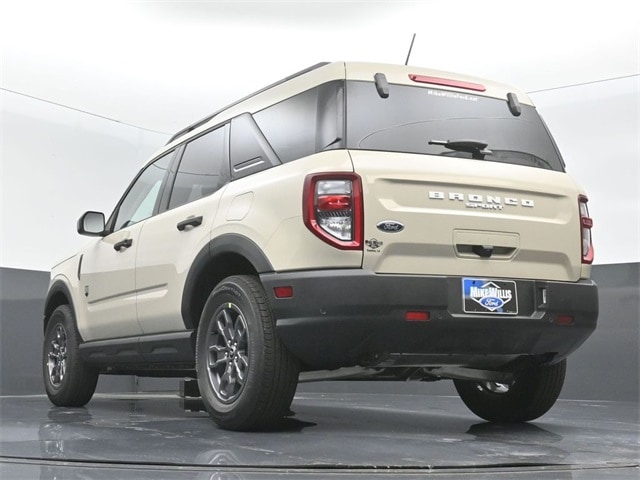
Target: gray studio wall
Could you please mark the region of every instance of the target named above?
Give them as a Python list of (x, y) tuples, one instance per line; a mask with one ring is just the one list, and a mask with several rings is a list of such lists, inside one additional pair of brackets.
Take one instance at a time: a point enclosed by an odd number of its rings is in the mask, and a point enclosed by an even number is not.
[[(43, 316), (44, 300), (49, 280), (49, 272), (4, 268), (0, 268), (0, 395), (44, 394), (41, 357), (43, 334)], [(113, 377), (103, 377), (99, 383), (98, 392), (128, 392), (134, 389), (134, 379), (130, 377)]]
[[(569, 399), (638, 401), (639, 385), (639, 340), (640, 336), (638, 314), (640, 310), (640, 263), (595, 266), (593, 276), (599, 287), (600, 307), (601, 311), (598, 328), (582, 347), (570, 357), (567, 377), (562, 397)], [(0, 395), (37, 394), (44, 393), (41, 380), (42, 314), (48, 279), (48, 272), (0, 268)], [(134, 379), (130, 377), (117, 377), (101, 376), (98, 392), (127, 392), (161, 389), (178, 389), (178, 380)], [(394, 386), (392, 390), (400, 393), (404, 391), (440, 394), (454, 394), (451, 382), (439, 382), (431, 384), (409, 385), (405, 387)], [(348, 390), (367, 389), (364, 383), (343, 382), (328, 388)], [(327, 387), (315, 385), (300, 387), (304, 389)]]

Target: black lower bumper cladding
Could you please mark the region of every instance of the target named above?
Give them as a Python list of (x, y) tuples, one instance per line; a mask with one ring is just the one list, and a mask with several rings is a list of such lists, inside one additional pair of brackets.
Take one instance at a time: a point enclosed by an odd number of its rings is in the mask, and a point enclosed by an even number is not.
[[(487, 308), (476, 308), (470, 313), (465, 304), (464, 288), (469, 282), (460, 277), (379, 274), (362, 270), (327, 270), (323, 271), (266, 274), (261, 277), (276, 319), (277, 331), (286, 346), (309, 369), (323, 369), (357, 365), (373, 365), (388, 358), (405, 358), (413, 366), (459, 365), (471, 368), (498, 368), (520, 357), (530, 356), (558, 359), (564, 358), (580, 346), (596, 328), (598, 309), (597, 285), (592, 281), (564, 282), (527, 280), (487, 281), (482, 285), (488, 288), (513, 286), (513, 295), (517, 297), (517, 308), (496, 309), (501, 300), (477, 302)], [(282, 286), (293, 287), (293, 297), (277, 298), (273, 288)], [(465, 299), (469, 305), (469, 291)]]

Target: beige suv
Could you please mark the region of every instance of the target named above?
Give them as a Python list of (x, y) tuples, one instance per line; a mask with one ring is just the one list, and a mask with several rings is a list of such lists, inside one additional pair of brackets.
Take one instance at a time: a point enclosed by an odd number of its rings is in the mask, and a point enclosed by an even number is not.
[(99, 374), (196, 377), (205, 407), (222, 428), (241, 430), (271, 427), (287, 414), (300, 375), (339, 376), (401, 380), (452, 379), (464, 403), (482, 419), (503, 422), (529, 421), (543, 415), (555, 402), (563, 385), (567, 357), (595, 330), (598, 310), (597, 288), (589, 278), (593, 252), (586, 195), (566, 173), (559, 151), (527, 95), (510, 87), (480, 79), (412, 67), (342, 62), (319, 64), (283, 80), (229, 106), (176, 134), (139, 172), (107, 221), (102, 213), (86, 212), (78, 222), (78, 233), (94, 237), (85, 248), (53, 269), (44, 315), (43, 380), (52, 403), (63, 406), (81, 406), (92, 398)]

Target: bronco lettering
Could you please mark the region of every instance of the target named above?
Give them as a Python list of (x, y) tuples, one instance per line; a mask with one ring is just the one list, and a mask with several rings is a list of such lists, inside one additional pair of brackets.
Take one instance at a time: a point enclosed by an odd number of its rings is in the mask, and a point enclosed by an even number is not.
[(535, 203), (532, 199), (519, 199), (511, 197), (502, 197), (491, 195), (484, 195), (472, 193), (470, 194), (465, 194), (457, 192), (428, 191), (428, 198), (436, 200), (448, 200), (466, 202), (465, 206), (468, 208), (477, 208), (501, 210), (503, 205), (530, 207), (534, 207)]

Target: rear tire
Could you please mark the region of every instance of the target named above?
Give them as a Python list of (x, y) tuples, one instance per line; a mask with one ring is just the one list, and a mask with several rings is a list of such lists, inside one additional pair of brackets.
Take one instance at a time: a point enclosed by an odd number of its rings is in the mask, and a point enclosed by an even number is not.
[(297, 362), (281, 343), (275, 329), (275, 323), (263, 288), (257, 278), (246, 275), (227, 277), (212, 291), (205, 305), (198, 328), (196, 346), (196, 364), (198, 383), (204, 405), (215, 422), (224, 429), (241, 431), (266, 429), (277, 425), (288, 412), (296, 389), (299, 370)]
[(564, 381), (566, 369), (566, 358), (560, 362), (549, 366), (545, 365), (531, 368), (519, 373), (513, 382), (509, 384), (463, 380), (454, 380), (455, 387), (463, 401), (470, 410), (478, 416), (488, 421), (499, 423), (515, 423), (531, 421), (545, 414), (555, 403), (561, 391)]
[(51, 315), (45, 331), (43, 349), (43, 376), (46, 393), (53, 404), (64, 407), (80, 407), (89, 402), (95, 391), (99, 375), (97, 371), (85, 365), (80, 356), (79, 348), (80, 336), (77, 330), (73, 313), (68, 305), (61, 305), (56, 308)]

